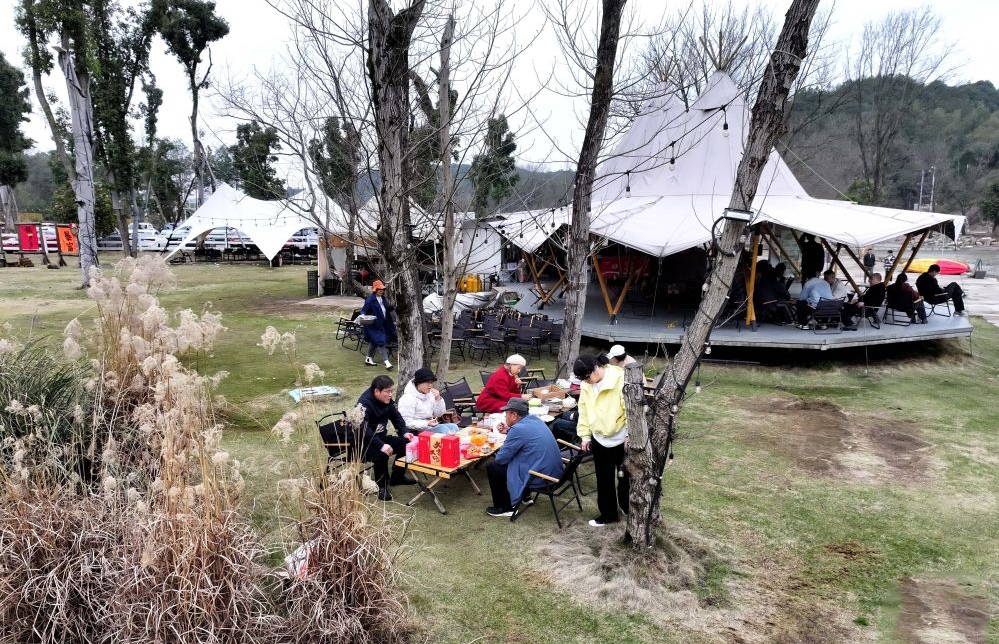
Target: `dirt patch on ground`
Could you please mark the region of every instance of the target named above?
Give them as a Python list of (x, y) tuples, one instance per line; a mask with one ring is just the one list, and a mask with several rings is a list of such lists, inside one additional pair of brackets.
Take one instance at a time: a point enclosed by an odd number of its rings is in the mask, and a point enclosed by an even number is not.
[(988, 592), (982, 587), (968, 584), (959, 584), (949, 580), (928, 580), (908, 577), (901, 581), (900, 588), (902, 607), (896, 622), (896, 640), (903, 644), (985, 644), (988, 636), (989, 618)]
[(564, 529), (557, 540), (539, 545), (536, 568), (524, 574), (524, 583), (537, 587), (555, 587), (583, 603), (604, 610), (637, 611), (663, 625), (708, 636), (709, 640), (737, 644), (854, 644), (870, 641), (871, 630), (860, 628), (851, 622), (853, 615), (830, 601), (800, 597), (810, 584), (798, 582), (787, 567), (793, 563), (787, 553), (768, 552), (761, 561), (736, 561), (702, 536), (676, 525), (664, 529), (653, 551), (640, 556), (620, 543), (621, 531), (606, 529), (598, 531), (576, 525)]
[(771, 448), (786, 455), (800, 468), (815, 475), (845, 478), (867, 483), (915, 483), (927, 480), (935, 467), (932, 458), (933, 445), (922, 439), (918, 428), (912, 423), (876, 416), (847, 415), (841, 408), (827, 401), (814, 401), (782, 397), (740, 401), (751, 440), (761, 440)]

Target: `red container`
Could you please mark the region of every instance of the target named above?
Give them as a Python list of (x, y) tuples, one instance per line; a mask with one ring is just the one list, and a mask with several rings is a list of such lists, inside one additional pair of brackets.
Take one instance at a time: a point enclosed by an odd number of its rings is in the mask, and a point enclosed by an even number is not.
[(418, 440), (417, 461), (425, 463), (431, 463), (431, 437), (435, 435), (433, 432), (423, 431), (418, 436)]
[(454, 435), (449, 435), (441, 437), (440, 464), (443, 467), (458, 467), (460, 464), (460, 440), (458, 436)]

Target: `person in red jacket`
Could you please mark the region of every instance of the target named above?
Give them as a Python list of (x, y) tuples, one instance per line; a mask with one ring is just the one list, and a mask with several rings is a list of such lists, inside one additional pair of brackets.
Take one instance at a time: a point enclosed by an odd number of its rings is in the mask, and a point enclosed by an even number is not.
[(522, 393), (522, 382), (517, 376), (526, 365), (526, 359), (518, 354), (513, 354), (507, 358), (506, 362), (491, 375), (482, 391), (477, 398), (476, 407), (478, 411), (485, 413), (497, 413), (514, 397), (520, 397)]

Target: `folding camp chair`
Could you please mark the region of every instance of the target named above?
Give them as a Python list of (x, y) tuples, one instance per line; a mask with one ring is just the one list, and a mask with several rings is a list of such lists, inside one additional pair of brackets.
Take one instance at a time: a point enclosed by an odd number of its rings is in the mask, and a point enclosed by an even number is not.
[[(325, 472), (327, 476), (336, 472), (352, 462), (360, 463), (363, 456), (363, 435), (356, 434), (347, 422), (345, 411), (328, 414), (316, 421), (324, 446), (329, 454)], [(358, 475), (372, 468), (373, 464), (366, 461), (357, 471)]]
[(827, 333), (841, 333), (842, 313), (844, 303), (844, 299), (831, 299), (821, 298), (812, 312), (812, 318), (815, 323), (813, 330), (814, 333), (826, 332)]
[[(569, 459), (563, 459), (565, 464), (561, 476), (557, 478), (532, 470), (528, 470), (531, 478), (523, 500), (517, 507), (511, 517), (511, 521), (516, 521), (526, 509), (534, 505), (538, 497), (543, 495), (549, 498), (555, 519), (559, 528), (563, 528), (560, 513), (574, 501), (582, 512), (580, 496), (576, 481), (576, 472), (579, 465), (588, 454), (570, 443), (559, 440), (560, 445), (577, 452)], [(562, 500), (562, 496), (570, 495), (567, 499)], [(530, 500), (526, 500), (528, 495), (532, 495)], [(556, 496), (561, 500), (556, 504)]]

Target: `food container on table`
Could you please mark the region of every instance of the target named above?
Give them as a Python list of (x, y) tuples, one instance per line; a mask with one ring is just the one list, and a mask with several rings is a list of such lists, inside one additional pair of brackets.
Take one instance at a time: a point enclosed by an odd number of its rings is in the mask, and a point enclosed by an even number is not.
[(546, 405), (539, 405), (528, 408), (531, 415), (542, 416), (548, 415), (549, 411), (549, 407)]
[(407, 463), (412, 463), (418, 459), (419, 449), (419, 438), (415, 438), (406, 444), (406, 452), (405, 459)]
[(418, 454), (417, 458), (419, 462), (426, 463), (431, 463), (431, 438), (437, 434), (429, 431), (422, 431), (418, 436)]

